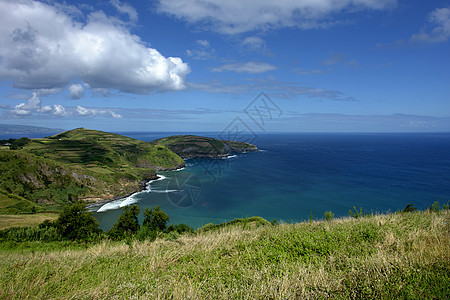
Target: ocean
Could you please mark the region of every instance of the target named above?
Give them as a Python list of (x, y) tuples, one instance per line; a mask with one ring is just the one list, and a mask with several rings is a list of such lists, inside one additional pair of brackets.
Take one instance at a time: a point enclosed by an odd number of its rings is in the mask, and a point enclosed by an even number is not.
[[(184, 223), (197, 228), (209, 223), (219, 223), (242, 217), (260, 216), (268, 220), (276, 219), (285, 222), (307, 221), (311, 216), (315, 219), (324, 218), (324, 211), (332, 211), (336, 217), (347, 216), (354, 206), (368, 212), (394, 212), (402, 209), (411, 202), (419, 209), (425, 209), (434, 202), (447, 203), (450, 199), (450, 133), (274, 133), (259, 134), (254, 143), (262, 151), (237, 155), (224, 159), (192, 159), (187, 161), (187, 167), (181, 170), (159, 173), (160, 178), (149, 183), (147, 189), (125, 199), (91, 207), (103, 231), (111, 228), (121, 213), (121, 206), (136, 203), (141, 209), (141, 222), (144, 209), (158, 205), (169, 215), (171, 224)], [(128, 133), (121, 134), (146, 141), (170, 135), (170, 133)], [(216, 133), (197, 133), (204, 136), (217, 137)]]

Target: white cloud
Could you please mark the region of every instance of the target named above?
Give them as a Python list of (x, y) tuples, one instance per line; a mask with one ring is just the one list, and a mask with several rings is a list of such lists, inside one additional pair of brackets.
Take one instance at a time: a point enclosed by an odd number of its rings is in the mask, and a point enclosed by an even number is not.
[(76, 113), (80, 116), (90, 116), (103, 115), (110, 116), (117, 119), (122, 118), (122, 115), (111, 110), (107, 110), (92, 108), (88, 108), (81, 106), (77, 106), (76, 109)]
[(81, 106), (77, 106), (76, 110), (78, 114), (78, 115), (82, 116), (86, 116), (93, 115), (94, 113), (94, 111)]
[[(70, 81), (79, 79), (92, 89), (111, 89), (125, 92), (145, 94), (155, 91), (180, 90), (185, 88), (185, 79), (190, 70), (187, 64), (177, 57), (165, 57), (155, 49), (147, 47), (138, 36), (131, 34), (123, 24), (101, 12), (92, 12), (82, 24), (64, 12), (59, 6), (51, 6), (40, 2), (28, 0), (18, 1), (0, 1), (0, 78), (12, 81), (15, 87), (27, 89), (52, 89), (66, 87)], [(112, 1), (119, 7), (127, 7), (116, 1)]]
[(67, 116), (68, 114), (65, 110), (65, 108), (61, 105), (58, 104), (53, 106), (54, 112), (53, 110), (53, 115), (58, 116)]
[(30, 115), (33, 111), (37, 111), (41, 109), (41, 99), (36, 95), (38, 94), (34, 92), (33, 94), (32, 92), (32, 97), (29, 98), (26, 103), (21, 103), (15, 106), (14, 110), (12, 111), (17, 115)]
[(262, 73), (276, 69), (276, 67), (267, 63), (259, 62), (246, 62), (244, 63), (243, 63), (226, 64), (222, 66), (212, 69), (212, 72), (222, 72), (229, 71), (239, 73), (252, 73), (250, 74)]
[(119, 114), (112, 111), (110, 111), (111, 116), (114, 118), (118, 119), (122, 118), (122, 115)]
[(429, 16), (429, 24), (428, 24), (430, 28), (424, 29), (418, 33), (411, 36), (410, 41), (415, 42), (435, 43), (446, 42), (450, 37), (450, 6), (446, 8), (439, 8), (434, 10)]
[(368, 9), (379, 10), (393, 7), (398, 0), (298, 0), (294, 1), (290, 0), (280, 0), (276, 1), (270, 0), (229, 0), (225, 1), (221, 0), (160, 0), (157, 7), (159, 12), (168, 14), (187, 21), (191, 23), (199, 23), (209, 25), (210, 29), (225, 34), (235, 34), (258, 30), (266, 30), (274, 28), (287, 27), (297, 27), (303, 29), (326, 27), (335, 22), (332, 18), (333, 14), (345, 11), (353, 12), (354, 11)]
[(73, 84), (69, 86), (70, 97), (73, 99), (81, 99), (84, 95), (84, 87), (80, 84)]
[(135, 9), (131, 6), (127, 4), (123, 4), (118, 0), (111, 0), (110, 2), (120, 13), (128, 15), (129, 19), (133, 22), (137, 22), (138, 18), (138, 15)]
[(54, 105), (53, 108), (50, 106), (42, 106), (41, 104), (42, 102), (37, 93), (33, 92), (31, 97), (25, 102), (16, 105), (12, 111), (12, 113), (18, 116), (25, 116), (30, 115), (34, 112), (42, 113), (46, 114), (47, 113), (51, 113), (56, 116), (64, 116), (68, 115), (65, 110), (65, 108), (61, 105)]

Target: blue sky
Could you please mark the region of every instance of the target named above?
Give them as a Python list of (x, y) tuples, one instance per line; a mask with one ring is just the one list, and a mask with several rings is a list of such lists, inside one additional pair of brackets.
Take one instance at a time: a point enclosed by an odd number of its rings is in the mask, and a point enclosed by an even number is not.
[(277, 1), (247, 0), (71, 1), (0, 0), (0, 123), (31, 125), (67, 129), (82, 127), (110, 131), (222, 131), (226, 129), (274, 132), (381, 132), (450, 131), (450, 1), (356, 0), (281, 0)]

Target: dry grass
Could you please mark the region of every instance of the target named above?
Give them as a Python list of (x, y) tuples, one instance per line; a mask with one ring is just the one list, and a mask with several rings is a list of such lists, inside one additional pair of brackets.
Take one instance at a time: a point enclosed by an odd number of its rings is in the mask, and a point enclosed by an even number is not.
[(50, 213), (38, 213), (40, 214), (20, 215), (0, 215), (0, 230), (1, 230), (13, 227), (32, 227), (37, 226), (45, 220), (55, 220), (58, 216), (58, 214)]
[(251, 229), (232, 227), (190, 236), (184, 235), (174, 241), (163, 240), (134, 242), (130, 245), (105, 241), (83, 250), (64, 250), (38, 253), (22, 252), (0, 252), (0, 298), (13, 299), (197, 299), (283, 299), (360, 298), (383, 299), (405, 298), (428, 299), (444, 299), (450, 297), (450, 233), (449, 229), (450, 211), (436, 213), (423, 212), (383, 215), (358, 219), (341, 219), (327, 222), (269, 225)]

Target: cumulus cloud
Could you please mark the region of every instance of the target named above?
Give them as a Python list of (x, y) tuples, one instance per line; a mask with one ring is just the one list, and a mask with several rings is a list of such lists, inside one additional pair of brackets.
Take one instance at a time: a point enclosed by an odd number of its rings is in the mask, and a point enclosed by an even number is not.
[(217, 67), (211, 70), (214, 72), (224, 72), (226, 71), (240, 73), (249, 73), (251, 74), (262, 73), (276, 69), (276, 67), (270, 64), (262, 62), (246, 62), (242, 63), (226, 64), (225, 65)]
[(428, 27), (424, 29), (418, 33), (411, 36), (410, 41), (415, 42), (435, 43), (446, 42), (450, 37), (450, 6), (446, 8), (439, 8), (434, 10), (429, 16), (429, 22)]
[(117, 119), (122, 118), (122, 115), (119, 114), (111, 110), (107, 110), (92, 108), (88, 108), (81, 106), (77, 106), (76, 109), (76, 113), (80, 116), (86, 117), (87, 116), (94, 116), (98, 115), (109, 116)]
[(61, 105), (57, 104), (59, 105), (54, 105), (54, 110), (53, 114), (56, 116), (64, 116), (68, 115), (65, 110), (65, 108)]
[(69, 86), (70, 97), (73, 99), (81, 99), (84, 95), (84, 87), (80, 84), (73, 84)]
[(64, 107), (61, 105), (54, 105), (53, 107), (49, 106), (42, 106), (42, 102), (36, 92), (33, 92), (31, 97), (25, 102), (16, 105), (12, 111), (13, 114), (17, 116), (26, 116), (30, 115), (34, 112), (42, 113), (46, 114), (47, 113), (51, 113), (56, 116), (66, 116), (67, 114)]
[[(130, 33), (126, 26), (101, 12), (92, 12), (84, 22), (78, 22), (79, 18), (74, 19), (58, 6), (52, 6), (40, 2), (28, 0), (18, 1), (6, 0), (0, 2), (0, 78), (12, 81), (15, 87), (26, 89), (52, 89), (66, 87), (73, 79), (79, 79), (92, 89), (109, 89), (132, 93), (146, 94), (155, 91), (180, 90), (185, 88), (185, 78), (190, 71), (189, 66), (177, 57), (165, 57), (155, 49), (149, 47), (137, 36)], [(111, 1), (113, 5), (133, 18), (133, 11), (118, 1)]]
[(226, 1), (218, 0), (159, 0), (157, 7), (159, 12), (168, 14), (189, 22), (194, 23), (208, 24), (212, 30), (225, 34), (235, 34), (257, 30), (265, 30), (273, 28), (288, 27), (297, 27), (303, 29), (326, 27), (335, 22), (332, 18), (333, 14), (345, 11), (353, 12), (354, 11), (368, 9), (377, 10), (386, 9), (392, 7), (396, 4), (397, 0), (342, 0), (338, 1), (332, 0), (299, 0), (295, 1), (289, 0), (280, 0), (276, 1), (268, 0), (230, 0)]

